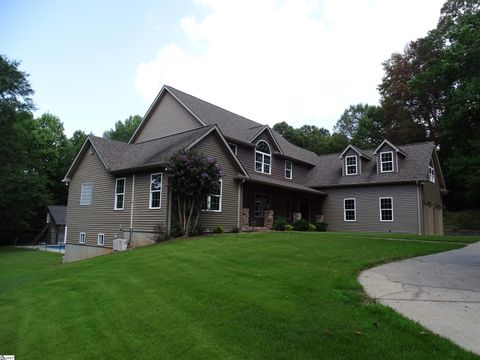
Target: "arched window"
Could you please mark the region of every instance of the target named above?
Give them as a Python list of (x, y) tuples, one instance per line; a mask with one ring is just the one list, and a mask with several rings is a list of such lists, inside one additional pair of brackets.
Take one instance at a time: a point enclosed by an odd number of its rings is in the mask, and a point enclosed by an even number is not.
[(261, 140), (256, 144), (255, 159), (255, 170), (262, 173), (271, 174), (271, 151), (269, 145), (265, 141)]

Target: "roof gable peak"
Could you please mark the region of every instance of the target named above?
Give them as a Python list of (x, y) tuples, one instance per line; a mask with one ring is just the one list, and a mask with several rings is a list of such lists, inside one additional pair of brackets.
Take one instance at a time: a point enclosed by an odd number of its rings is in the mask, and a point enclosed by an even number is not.
[(386, 139), (385, 138), (375, 150), (374, 149), (373, 155), (377, 155), (378, 151), (386, 144), (393, 148), (397, 153), (401, 154), (405, 157), (408, 155), (398, 147), (388, 140)]

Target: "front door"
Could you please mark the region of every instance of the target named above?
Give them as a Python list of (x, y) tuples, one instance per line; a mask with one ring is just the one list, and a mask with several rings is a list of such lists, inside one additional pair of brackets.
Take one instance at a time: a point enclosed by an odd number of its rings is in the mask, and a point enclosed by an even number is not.
[(308, 220), (310, 223), (310, 205), (309, 201), (301, 201), (299, 205), (299, 209), (301, 214), (301, 218), (304, 219)]

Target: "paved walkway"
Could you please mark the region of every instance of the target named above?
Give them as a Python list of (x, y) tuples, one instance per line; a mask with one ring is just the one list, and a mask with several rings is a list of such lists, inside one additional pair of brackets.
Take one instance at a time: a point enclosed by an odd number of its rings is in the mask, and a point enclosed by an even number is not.
[(480, 242), (462, 248), (442, 253), (409, 259), (397, 262), (382, 265), (362, 272), (359, 277), (360, 282), (369, 296), (377, 301), (394, 309), (411, 319), (418, 322), (435, 333), (448, 338), (470, 351), (480, 354)]

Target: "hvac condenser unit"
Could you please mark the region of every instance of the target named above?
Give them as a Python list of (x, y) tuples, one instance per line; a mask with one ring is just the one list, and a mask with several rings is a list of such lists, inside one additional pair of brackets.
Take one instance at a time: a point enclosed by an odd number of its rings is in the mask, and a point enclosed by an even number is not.
[(113, 250), (116, 251), (126, 251), (127, 249), (127, 241), (128, 240), (119, 238), (113, 240)]

